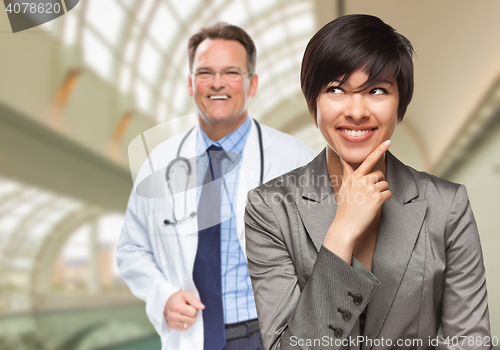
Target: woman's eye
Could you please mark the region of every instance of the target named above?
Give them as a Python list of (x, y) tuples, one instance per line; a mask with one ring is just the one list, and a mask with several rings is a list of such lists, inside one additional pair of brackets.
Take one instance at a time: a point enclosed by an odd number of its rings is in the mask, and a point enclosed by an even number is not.
[(383, 88), (375, 88), (370, 91), (370, 93), (374, 95), (378, 95), (387, 94), (387, 90)]
[(341, 88), (337, 87), (330, 86), (332, 87), (328, 87), (326, 91), (328, 93), (341, 94), (345, 93), (344, 92)]

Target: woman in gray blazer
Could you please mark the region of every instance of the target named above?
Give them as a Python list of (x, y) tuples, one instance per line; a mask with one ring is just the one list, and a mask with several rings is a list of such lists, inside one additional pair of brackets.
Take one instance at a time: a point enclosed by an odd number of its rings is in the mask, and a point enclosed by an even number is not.
[(245, 218), (248, 264), (255, 295), (259, 321), (266, 349), (491, 349), (493, 341), (490, 336), (484, 265), (477, 228), (464, 186), (452, 183), (404, 165), (387, 150), (397, 122), (402, 120), (413, 93), (413, 48), (408, 40), (378, 18), (366, 15), (349, 15), (334, 20), (321, 29), (309, 42), (302, 61), (301, 84), (309, 109), (327, 144), (326, 148), (310, 163), (271, 181), (249, 192)]

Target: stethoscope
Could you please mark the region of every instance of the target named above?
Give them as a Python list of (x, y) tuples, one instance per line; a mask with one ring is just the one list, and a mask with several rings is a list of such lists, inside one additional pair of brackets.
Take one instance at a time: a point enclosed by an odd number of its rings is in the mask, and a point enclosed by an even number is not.
[[(177, 218), (175, 212), (175, 196), (171, 195), (173, 207), (172, 213), (173, 215), (173, 221), (167, 219), (163, 220), (165, 225), (176, 225), (192, 218), (197, 215), (196, 211), (191, 212), (189, 215), (186, 215), (187, 209), (187, 189), (192, 170), (190, 162), (187, 158), (180, 156), (184, 142), (195, 128), (193, 126), (182, 139), (177, 150), (176, 158), (169, 163), (166, 169), (166, 174), (165, 174), (167, 185), (171, 194), (174, 193), (171, 186), (170, 175), (171, 169), (176, 165), (183, 164), (186, 169), (186, 183), (184, 193), (184, 216), (180, 219)], [(262, 135), (260, 124), (254, 119), (255, 124), (257, 128), (260, 152), (260, 174), (259, 185), (263, 184), (264, 168), (264, 157)]]

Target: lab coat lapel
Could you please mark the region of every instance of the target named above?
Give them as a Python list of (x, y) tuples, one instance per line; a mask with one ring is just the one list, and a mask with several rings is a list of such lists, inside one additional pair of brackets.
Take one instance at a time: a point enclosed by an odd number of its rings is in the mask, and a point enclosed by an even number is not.
[[(179, 279), (179, 281), (183, 290), (192, 292), (195, 296), (199, 296), (192, 278), (192, 273), (197, 250), (198, 238), (198, 233), (197, 216), (194, 217), (176, 225), (175, 224), (178, 250), (176, 256), (179, 261), (173, 266)], [(178, 213), (178, 218), (193, 212), (197, 211), (196, 195), (197, 191), (196, 184), (196, 156), (196, 145), (197, 135), (200, 126), (196, 126), (186, 140), (182, 148), (180, 156), (187, 158), (190, 162), (192, 169), (189, 177), (189, 181), (187, 193), (181, 192), (173, 195), (175, 199), (175, 209)]]
[(299, 173), (297, 178), (292, 181), (294, 189), (298, 195), (295, 196), (297, 207), (305, 227), (318, 252), (322, 245), (327, 231), (334, 219), (336, 210), (336, 205), (334, 193), (328, 173), (326, 163), (326, 148), (311, 162), (304, 167), (302, 173)]
[[(239, 243), (246, 258), (246, 255), (244, 229), (244, 212), (247, 200), (247, 195), (248, 191), (258, 186), (259, 184), (261, 170), (260, 167), (260, 148), (257, 128), (253, 119), (251, 127), (242, 156), (242, 166), (240, 170), (239, 177), (236, 210), (236, 226)], [(270, 145), (270, 142), (264, 129), (262, 129), (263, 151), (266, 152)], [(265, 165), (264, 170), (270, 168)], [(264, 180), (266, 180), (266, 175), (264, 171)]]
[(380, 286), (368, 304), (365, 334), (369, 339), (376, 339), (384, 323), (400, 285), (408, 264), (425, 216), (427, 205), (427, 200), (418, 200), (418, 190), (410, 170), (389, 152), (386, 152), (386, 179), (393, 197), (383, 204), (377, 242), (373, 260), (372, 271), (380, 281)]
[[(196, 154), (196, 145), (197, 135), (199, 132), (199, 126), (196, 126), (185, 141), (179, 156), (187, 158), (190, 162), (192, 169), (189, 177), (189, 181), (187, 194), (181, 192), (174, 194), (175, 202), (175, 206), (174, 210), (178, 213), (177, 217), (181, 217), (181, 215), (187, 215), (190, 213), (197, 211), (196, 195), (197, 191), (196, 184), (197, 171), (196, 166), (196, 158), (201, 155)], [(194, 218), (183, 223), (177, 225), (177, 229), (180, 236), (183, 236), (194, 233), (198, 231), (197, 220), (195, 216)]]

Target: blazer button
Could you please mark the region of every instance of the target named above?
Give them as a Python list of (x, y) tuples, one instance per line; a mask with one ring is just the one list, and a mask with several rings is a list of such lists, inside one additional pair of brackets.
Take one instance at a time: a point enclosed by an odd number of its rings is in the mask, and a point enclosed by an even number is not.
[(350, 320), (352, 315), (351, 314), (349, 311), (345, 311), (342, 316), (345, 321), (349, 321)]
[(331, 325), (329, 325), (329, 328), (334, 331), (334, 333), (335, 337), (339, 338), (342, 337), (343, 333), (343, 330), (339, 328), (335, 328)]
[(363, 300), (363, 297), (359, 294), (354, 295), (350, 292), (348, 292), (348, 295), (352, 297), (354, 303), (357, 305), (361, 304)]
[(342, 314), (342, 318), (346, 321), (349, 321), (350, 320), (352, 315), (349, 311), (345, 311), (339, 308), (338, 307), (338, 312)]

